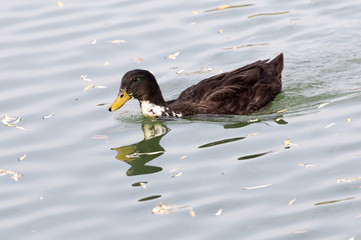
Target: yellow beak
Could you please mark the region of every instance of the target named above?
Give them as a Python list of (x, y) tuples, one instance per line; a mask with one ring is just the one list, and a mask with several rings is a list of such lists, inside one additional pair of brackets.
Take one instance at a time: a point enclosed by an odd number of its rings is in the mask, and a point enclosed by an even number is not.
[(111, 105), (109, 109), (110, 112), (115, 111), (122, 107), (131, 97), (128, 95), (126, 91), (121, 91), (123, 92), (120, 92), (116, 99)]

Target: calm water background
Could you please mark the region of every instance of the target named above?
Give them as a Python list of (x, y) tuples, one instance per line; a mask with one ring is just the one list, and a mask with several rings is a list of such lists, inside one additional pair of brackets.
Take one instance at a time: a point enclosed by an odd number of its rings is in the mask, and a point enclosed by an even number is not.
[[(1, 125), (0, 169), (24, 174), (16, 180), (14, 173), (0, 176), (0, 234), (5, 239), (297, 239), (361, 239), (361, 160), (361, 17), (361, 2), (349, 0), (247, 1), (82, 1), (30, 1), (4, 1), (0, 10), (0, 114), (21, 117), (18, 128)], [(285, 53), (284, 85), (283, 92), (268, 108), (253, 116), (227, 117), (219, 116), (170, 121), (159, 121), (142, 118), (137, 101), (129, 102), (115, 114), (107, 112), (107, 108), (116, 96), (122, 75), (130, 69), (141, 68), (152, 70), (158, 79), (166, 99), (176, 98), (182, 90), (206, 77), (241, 66), (259, 59), (273, 58), (280, 52)], [(152, 210), (161, 204), (170, 205), (171, 213), (153, 214)], [(84, 90), (90, 84), (107, 87)], [(172, 61), (168, 56), (177, 52), (178, 56)], [(224, 9), (225, 4), (242, 6)], [(80, 79), (85, 74), (91, 82)], [(117, 44), (109, 40), (125, 40)], [(42, 119), (53, 112), (54, 117)], [(275, 112), (287, 108), (287, 112)], [(285, 147), (287, 138), (291, 144)], [(27, 158), (18, 161), (26, 153)]]

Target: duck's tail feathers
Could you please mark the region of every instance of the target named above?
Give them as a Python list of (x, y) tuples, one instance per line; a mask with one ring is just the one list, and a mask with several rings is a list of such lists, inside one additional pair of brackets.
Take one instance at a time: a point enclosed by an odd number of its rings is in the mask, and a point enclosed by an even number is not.
[(278, 78), (281, 78), (281, 74), (284, 66), (284, 60), (283, 53), (280, 54), (268, 63), (263, 64), (262, 69), (266, 75), (274, 76)]

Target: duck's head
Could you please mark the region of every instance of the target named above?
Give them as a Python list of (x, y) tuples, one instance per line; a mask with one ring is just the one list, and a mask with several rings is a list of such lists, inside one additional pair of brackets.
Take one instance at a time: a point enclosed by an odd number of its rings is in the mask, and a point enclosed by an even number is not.
[(161, 93), (159, 86), (154, 76), (149, 71), (138, 69), (130, 71), (125, 74), (122, 79), (121, 84), (118, 95), (116, 99), (112, 104), (109, 109), (109, 111), (114, 111), (120, 108), (130, 99), (134, 98), (140, 101), (148, 101), (155, 104), (162, 105), (164, 104), (164, 100)]

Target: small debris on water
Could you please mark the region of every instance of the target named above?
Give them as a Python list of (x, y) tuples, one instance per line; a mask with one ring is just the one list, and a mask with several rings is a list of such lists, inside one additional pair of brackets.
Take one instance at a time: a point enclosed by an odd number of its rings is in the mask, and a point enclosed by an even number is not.
[(12, 175), (11, 178), (12, 179), (16, 181), (18, 181), (18, 177), (19, 178), (23, 176), (23, 174), (20, 174), (14, 171), (0, 169), (0, 176), (5, 175), (7, 174)]
[(141, 187), (142, 186), (145, 190), (147, 188), (146, 185), (146, 183), (142, 182), (139, 183)]
[(108, 88), (106, 86), (96, 85), (93, 87), (101, 89)]
[(182, 171), (176, 174), (171, 176), (172, 178), (179, 177), (183, 175), (183, 172)]
[(195, 217), (196, 216), (194, 211), (191, 209), (190, 211), (189, 209), (189, 214), (193, 217)]
[(352, 179), (340, 178), (339, 178), (335, 181), (338, 183), (345, 182), (346, 183), (350, 183), (358, 180), (361, 179), (361, 177), (356, 177)]
[(330, 124), (329, 124), (324, 127), (324, 128), (328, 128), (335, 125), (336, 123), (335, 122)]
[(6, 126), (13, 127), (23, 130), (27, 130), (25, 128), (20, 126), (16, 125), (18, 123), (22, 120), (21, 117), (12, 117), (8, 115), (4, 115), (1, 119), (3, 124)]
[(308, 164), (303, 163), (299, 163), (298, 166), (305, 167), (305, 168), (316, 167), (320, 167), (318, 165)]
[(329, 102), (321, 104), (316, 108), (319, 109), (320, 109), (330, 104)]
[(89, 81), (89, 82), (93, 80), (89, 79), (87, 75), (81, 75), (80, 77), (82, 80)]
[(290, 142), (290, 139), (286, 139), (284, 142), (284, 144), (287, 148), (288, 147), (292, 145), (293, 146), (297, 146), (297, 144), (293, 143)]
[(84, 88), (84, 91), (90, 90), (89, 89), (94, 87), (96, 85), (93, 84), (91, 84), (87, 86)]
[(263, 188), (271, 186), (273, 184), (263, 184), (265, 185), (261, 185), (249, 187), (243, 187), (244, 190), (250, 190)]
[(222, 209), (221, 207), (215, 214), (215, 216), (217, 216), (221, 215), (223, 210)]
[(254, 132), (256, 133), (252, 133), (245, 136), (246, 137), (254, 136), (260, 134), (260, 132)]
[(181, 53), (179, 51), (173, 54), (170, 54), (168, 57), (168, 59), (173, 60), (177, 59), (175, 58)]
[(139, 57), (141, 58), (131, 59), (131, 61), (138, 63), (136, 64), (140, 64), (143, 60), (143, 58)]
[(26, 152), (25, 154), (18, 158), (18, 161), (20, 161), (24, 160), (27, 156)]
[(181, 168), (179, 167), (176, 168), (171, 170), (168, 172), (172, 173), (179, 170)]
[(108, 40), (108, 42), (115, 44), (121, 45), (119, 44), (124, 43), (127, 41), (123, 40)]
[(288, 206), (291, 206), (296, 200), (296, 198), (293, 198), (288, 204)]
[(44, 119), (50, 118), (54, 116), (54, 113), (49, 113), (51, 114), (41, 117)]
[(279, 110), (275, 113), (282, 113), (289, 110), (288, 108), (284, 108), (286, 109)]

